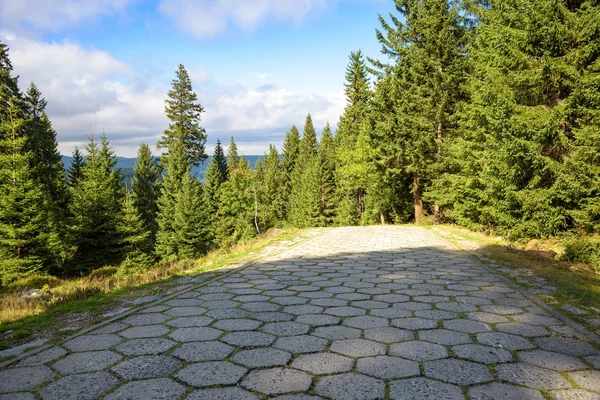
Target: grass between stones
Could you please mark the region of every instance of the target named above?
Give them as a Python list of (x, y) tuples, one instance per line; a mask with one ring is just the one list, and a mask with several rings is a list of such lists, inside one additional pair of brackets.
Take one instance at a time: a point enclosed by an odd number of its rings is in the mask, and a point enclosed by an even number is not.
[[(273, 230), (259, 237), (226, 249), (212, 251), (200, 259), (183, 261), (167, 265), (158, 265), (140, 274), (129, 276), (116, 276), (116, 268), (106, 267), (79, 278), (61, 279), (51, 276), (32, 276), (0, 290), (0, 350), (31, 341), (33, 337), (66, 337), (76, 331), (110, 318), (106, 311), (113, 310), (117, 312), (125, 306), (133, 306), (128, 300), (147, 295), (159, 295), (174, 291), (190, 277), (216, 271), (241, 262), (250, 261), (261, 251), (278, 244), (283, 245), (295, 238), (303, 236), (303, 232), (292, 228), (283, 230)], [(24, 301), (18, 297), (21, 288), (41, 289), (45, 296), (37, 300)]]
[(541, 240), (525, 243), (512, 243), (498, 237), (494, 237), (449, 225), (440, 225), (427, 227), (458, 247), (473, 253), (485, 264), (527, 288), (548, 304), (554, 306), (595, 331), (599, 329), (600, 303), (600, 275), (587, 265), (558, 259), (560, 243), (555, 239), (545, 241)]

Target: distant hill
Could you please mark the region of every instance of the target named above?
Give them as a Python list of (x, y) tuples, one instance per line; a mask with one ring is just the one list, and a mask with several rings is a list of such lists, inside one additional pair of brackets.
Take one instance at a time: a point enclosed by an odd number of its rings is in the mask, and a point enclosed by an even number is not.
[[(121, 169), (121, 172), (125, 180), (126, 185), (129, 186), (130, 181), (133, 176), (133, 170), (135, 166), (136, 162), (136, 158), (117, 157), (117, 167)], [(192, 173), (196, 175), (201, 181), (204, 181), (204, 176), (206, 168), (212, 156), (208, 156), (210, 157), (201, 165), (192, 169)], [(251, 155), (249, 156), (245, 156), (246, 160), (250, 162), (253, 168), (255, 168), (257, 162), (262, 156)], [(69, 156), (62, 156), (62, 160), (66, 169), (68, 169), (71, 165), (73, 158)]]

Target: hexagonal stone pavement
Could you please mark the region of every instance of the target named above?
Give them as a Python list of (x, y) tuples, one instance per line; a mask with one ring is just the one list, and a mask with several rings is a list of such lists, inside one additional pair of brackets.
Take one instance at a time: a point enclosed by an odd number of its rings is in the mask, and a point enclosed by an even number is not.
[(428, 399), (435, 400), (474, 399), (598, 399), (600, 395), (600, 346), (535, 303), (518, 288), (432, 232), (415, 227), (383, 226), (316, 230), (306, 240), (284, 250), (272, 251), (254, 264), (216, 276), (213, 280), (196, 278), (181, 291), (161, 297), (133, 299), (131, 313), (45, 350), (31, 353), (0, 370), (0, 400), (128, 398), (206, 400), (309, 400)]

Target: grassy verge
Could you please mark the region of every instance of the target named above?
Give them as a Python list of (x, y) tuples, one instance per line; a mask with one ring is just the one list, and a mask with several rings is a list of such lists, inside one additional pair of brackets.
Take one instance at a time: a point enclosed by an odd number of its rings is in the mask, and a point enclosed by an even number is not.
[(542, 240), (531, 241), (527, 243), (510, 243), (498, 237), (492, 237), (454, 226), (445, 225), (441, 226), (430, 226), (426, 228), (443, 233), (444, 238), (458, 246), (475, 252), (483, 262), (500, 269), (506, 267), (514, 269), (514, 274), (503, 273), (512, 278), (517, 277), (517, 282), (523, 286), (531, 286), (527, 281), (537, 282), (540, 286), (548, 286), (556, 289), (537, 295), (545, 302), (566, 312), (579, 321), (589, 326), (588, 322), (581, 314), (569, 312), (568, 306), (573, 306), (587, 312), (587, 319), (597, 318), (600, 313), (600, 276), (588, 265), (560, 259), (560, 252), (563, 245), (559, 239)]
[[(226, 266), (252, 260), (260, 252), (268, 247), (286, 243), (296, 237), (303, 237), (296, 229), (272, 231), (260, 237), (236, 245), (231, 248), (212, 251), (200, 259), (184, 261), (168, 265), (158, 265), (140, 274), (129, 276), (117, 276), (115, 268), (108, 267), (93, 271), (90, 275), (74, 279), (61, 279), (45, 276), (34, 276), (0, 290), (0, 349), (7, 348), (32, 340), (32, 337), (51, 336), (56, 339), (73, 333), (68, 326), (75, 325), (79, 330), (108, 318), (103, 315), (106, 311), (120, 307), (129, 299), (141, 296), (169, 292), (178, 281), (192, 275), (196, 275), (221, 269)], [(22, 301), (22, 288), (40, 289), (42, 295), (38, 300)]]

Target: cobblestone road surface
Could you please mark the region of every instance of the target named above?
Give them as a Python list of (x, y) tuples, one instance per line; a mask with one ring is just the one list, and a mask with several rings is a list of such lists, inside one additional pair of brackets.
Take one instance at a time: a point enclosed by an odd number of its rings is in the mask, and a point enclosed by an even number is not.
[(334, 228), (279, 254), (150, 307), (23, 360), (0, 372), (0, 399), (172, 399), (241, 400), (273, 398), (282, 400), (445, 399), (600, 399), (600, 348), (516, 291), (514, 287), (428, 230), (411, 227)]

